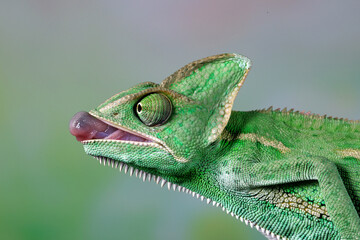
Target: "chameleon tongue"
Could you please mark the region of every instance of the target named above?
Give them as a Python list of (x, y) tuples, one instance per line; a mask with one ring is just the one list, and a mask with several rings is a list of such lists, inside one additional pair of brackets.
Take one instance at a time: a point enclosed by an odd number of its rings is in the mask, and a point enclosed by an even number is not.
[(75, 136), (78, 141), (88, 140), (93, 138), (96, 134), (100, 132), (104, 132), (108, 129), (109, 125), (97, 119), (86, 112), (79, 112), (74, 115), (74, 117), (70, 120), (69, 129), (71, 134)]
[(142, 137), (128, 132), (111, 126), (87, 113), (88, 112), (77, 112), (71, 120), (69, 126), (70, 133), (75, 136), (78, 141), (81, 141), (95, 139), (108, 139), (128, 141), (147, 142), (151, 141)]
[[(146, 139), (141, 137), (119, 129), (117, 129), (117, 130), (104, 138), (105, 139), (121, 140), (126, 141), (131, 141), (144, 142), (148, 142), (150, 141)], [(93, 138), (97, 138), (96, 136)]]

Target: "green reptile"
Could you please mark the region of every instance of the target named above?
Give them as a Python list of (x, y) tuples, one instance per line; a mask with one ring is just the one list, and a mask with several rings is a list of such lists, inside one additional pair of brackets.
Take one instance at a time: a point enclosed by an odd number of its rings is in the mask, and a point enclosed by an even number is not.
[(290, 110), (272, 110), (272, 108), (245, 112), (232, 111), (234, 100), (246, 77), (251, 66), (249, 58), (236, 54), (222, 54), (195, 61), (183, 67), (168, 77), (160, 84), (146, 82), (115, 95), (90, 112), (78, 112), (70, 122), (70, 132), (82, 143), (86, 153), (98, 159), (101, 163), (127, 171), (145, 180), (153, 180), (163, 186), (191, 194), (215, 206), (219, 206), (236, 218), (257, 229), (270, 239), (360, 239), (360, 122), (322, 116)]

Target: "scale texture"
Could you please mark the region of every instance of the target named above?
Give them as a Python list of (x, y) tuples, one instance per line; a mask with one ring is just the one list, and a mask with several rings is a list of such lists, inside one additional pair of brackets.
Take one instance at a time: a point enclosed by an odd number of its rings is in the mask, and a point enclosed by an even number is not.
[(360, 121), (352, 121), (290, 110), (278, 110), (268, 109), (243, 112), (232, 110), (233, 103), (251, 67), (250, 59), (237, 54), (222, 54), (195, 61), (183, 67), (167, 78), (160, 84), (146, 82), (115, 95), (90, 112), (81, 112), (75, 115), (70, 123), (70, 131), (83, 145), (86, 153), (95, 157), (102, 163), (136, 175), (144, 180), (153, 180), (170, 189), (182, 191), (223, 209), (234, 217), (257, 229), (271, 239), (360, 239)]

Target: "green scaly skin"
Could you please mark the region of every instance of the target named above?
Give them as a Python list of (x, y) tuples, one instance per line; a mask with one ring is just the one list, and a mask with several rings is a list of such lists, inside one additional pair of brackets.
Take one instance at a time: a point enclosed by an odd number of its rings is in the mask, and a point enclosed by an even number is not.
[[(128, 169), (138, 169), (144, 179), (153, 176), (155, 181), (183, 191), (206, 199), (208, 203), (223, 207), (228, 213), (258, 229), (270, 238), (299, 239), (360, 239), (360, 121), (351, 121), (284, 110), (261, 110), (246, 112), (232, 111), (233, 102), (251, 66), (249, 59), (238, 54), (221, 54), (196, 61), (185, 66), (164, 80), (161, 84), (143, 83), (112, 97), (90, 112), (91, 115), (115, 127), (144, 137), (150, 141), (143, 142), (103, 139), (91, 139), (82, 141), (86, 153), (115, 166)], [(146, 125), (146, 121), (157, 124), (151, 126)], [(140, 101), (143, 108), (137, 109)], [(150, 94), (156, 94), (149, 98), (145, 98)], [(169, 99), (171, 106), (165, 104)]]

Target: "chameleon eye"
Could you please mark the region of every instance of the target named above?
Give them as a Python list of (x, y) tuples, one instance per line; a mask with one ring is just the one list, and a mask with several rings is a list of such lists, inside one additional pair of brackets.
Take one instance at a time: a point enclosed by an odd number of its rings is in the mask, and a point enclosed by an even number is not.
[(138, 118), (146, 125), (150, 127), (164, 124), (169, 118), (172, 112), (172, 106), (171, 102), (168, 97), (160, 93), (153, 93), (146, 96), (139, 101), (136, 106), (135, 111)]

